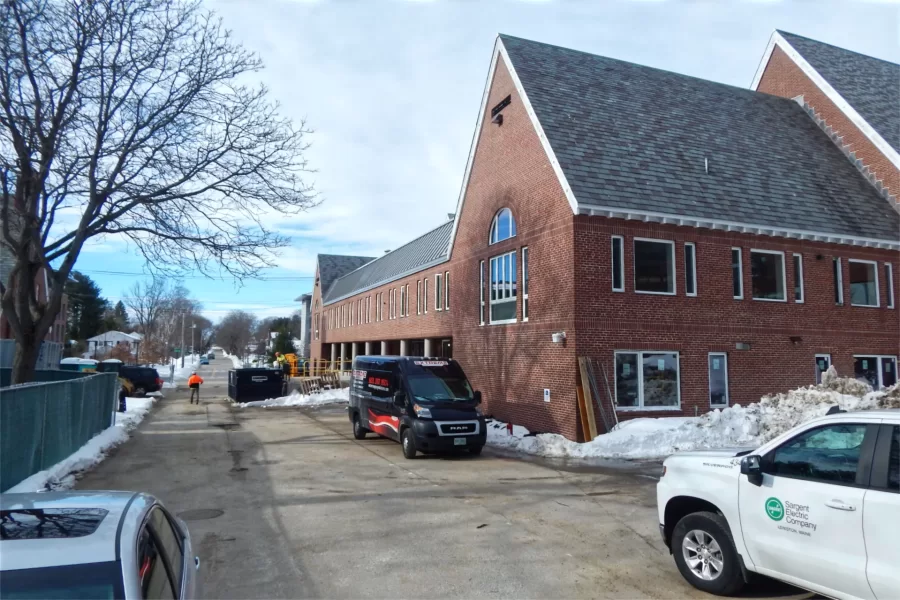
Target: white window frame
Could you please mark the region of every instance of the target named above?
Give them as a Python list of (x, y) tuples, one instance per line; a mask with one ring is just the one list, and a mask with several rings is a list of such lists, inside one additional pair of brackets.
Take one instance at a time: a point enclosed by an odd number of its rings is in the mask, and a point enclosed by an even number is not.
[[(635, 237), (633, 240), (633, 258), (632, 262), (633, 268), (633, 284), (635, 293), (641, 294), (673, 296), (677, 294), (677, 273), (675, 244), (675, 240), (669, 240), (649, 238)], [(637, 242), (648, 242), (668, 244), (671, 250), (672, 268), (672, 292), (665, 292), (643, 291), (637, 289), (637, 255), (635, 246)]]
[(406, 317), (410, 317), (409, 305), (410, 293), (409, 286), (408, 282), (405, 286), (406, 290), (405, 295), (404, 312)]
[[(624, 281), (625, 277), (624, 266), (624, 236), (612, 236), (610, 249), (611, 251), (611, 263), (612, 267), (611, 274), (611, 279), (612, 291), (617, 292), (624, 292), (625, 288)], [(617, 240), (620, 245), (619, 268), (621, 283), (620, 287), (616, 287), (615, 282), (615, 247)]]
[[(509, 324), (518, 322), (517, 314), (518, 312), (518, 289), (516, 289), (516, 296), (514, 300), (516, 308), (513, 319), (493, 320), (492, 314), (491, 305), (507, 303), (510, 302), (509, 298), (513, 298), (511, 282), (510, 282), (510, 297), (503, 300), (494, 300), (488, 297), (489, 312), (488, 316), (490, 325), (496, 325)], [(488, 266), (490, 276), (491, 263), (504, 257), (509, 256), (516, 257), (517, 251), (513, 250), (490, 258)], [(516, 265), (516, 269), (518, 269), (518, 265)]]
[[(492, 221), (489, 233), (489, 245), (493, 245), (517, 237), (517, 226), (512, 211), (507, 207), (503, 207), (496, 212)], [(499, 217), (503, 212), (508, 212), (510, 219), (510, 236), (499, 240), (499, 232), (498, 225)], [(494, 233), (497, 232), (497, 240), (494, 240)]]
[[(697, 265), (696, 246), (694, 242), (685, 242), (684, 247), (685, 269), (685, 295), (689, 297), (696, 297), (698, 289), (697, 284)], [(691, 281), (693, 289), (693, 292), (688, 293), (688, 276), (687, 269), (688, 263), (687, 248), (691, 247), (690, 260), (692, 269), (691, 270), (692, 274)]]
[(479, 326), (485, 326), (485, 290), (484, 286), (485, 280), (485, 261), (481, 260), (479, 265), (480, 277), (480, 317)]
[(405, 286), (401, 284), (400, 288), (399, 309), (399, 317), (403, 318), (405, 316), (404, 312), (405, 294)]
[(851, 306), (855, 307), (876, 308), (880, 308), (881, 304), (879, 280), (879, 273), (878, 264), (876, 261), (861, 259), (848, 258), (848, 271), (851, 263), (869, 264), (873, 267), (875, 290), (875, 304), (853, 304), (852, 289), (850, 294)]
[[(728, 355), (724, 352), (709, 352), (707, 362), (708, 394), (708, 403), (711, 408), (721, 408), (730, 406), (730, 385), (728, 367)], [(711, 393), (712, 393), (710, 375), (711, 369), (710, 362), (713, 357), (721, 358), (724, 360), (725, 386), (725, 400), (724, 404), (712, 404)]]
[[(615, 410), (621, 412), (656, 412), (681, 411), (681, 401), (680, 352), (669, 350), (614, 350), (614, 369), (613, 386), (615, 397)], [(678, 404), (675, 406), (666, 406), (662, 407), (656, 406), (647, 407), (643, 406), (644, 400), (644, 388), (642, 367), (643, 361), (642, 354), (676, 354), (676, 359), (678, 378), (677, 393), (678, 391)], [(638, 354), (638, 367), (641, 368), (638, 379), (638, 396), (640, 405), (636, 407), (623, 407), (618, 405), (616, 378), (618, 373), (615, 368), (616, 362), (615, 357), (620, 354)]]
[(521, 247), (521, 273), (522, 305), (522, 321), (525, 322), (529, 321), (527, 284), (528, 259), (530, 255), (528, 246)]
[(817, 353), (814, 357), (814, 366), (815, 370), (814, 377), (814, 381), (815, 385), (821, 384), (821, 380), (819, 377), (819, 370), (817, 362), (819, 358), (827, 358), (829, 369), (832, 364), (832, 358), (830, 353)]
[(422, 281), (417, 279), (417, 315), (422, 315)]
[(319, 340), (320, 338), (320, 313), (316, 312), (314, 319), (315, 331), (315, 338), (313, 339)]
[(365, 303), (366, 309), (365, 323), (368, 324), (370, 323), (370, 315), (371, 295), (367, 295)]
[[(731, 257), (733, 261), (733, 257), (735, 250), (737, 253), (738, 276), (739, 288), (739, 295), (733, 295), (733, 299), (743, 300), (744, 298), (743, 264), (742, 252), (742, 248), (738, 247), (731, 247)], [(732, 263), (732, 294), (733, 292), (733, 279), (734, 275), (733, 268), (733, 262)]]
[(752, 268), (751, 271), (751, 299), (757, 301), (786, 303), (788, 296), (786, 276), (786, 265), (785, 252), (781, 251), (750, 248), (751, 260), (751, 266), (754, 253), (761, 254), (766, 254), (780, 256), (782, 263), (782, 288), (784, 295), (784, 299), (762, 298), (757, 298), (753, 296)]
[[(897, 355), (888, 355), (868, 354), (862, 353), (864, 354), (853, 354), (854, 361), (858, 358), (873, 358), (877, 359), (877, 367), (879, 390), (884, 390), (883, 377), (883, 372), (882, 359), (889, 359), (894, 361), (895, 377), (900, 383), (900, 377), (897, 377), (897, 369), (899, 361)], [(853, 376), (855, 378), (855, 368)]]
[(429, 278), (426, 276), (423, 280), (423, 314), (427, 314), (427, 309), (428, 305), (427, 300), (428, 284)]
[[(792, 265), (794, 273), (795, 290), (794, 291), (794, 303), (805, 303), (805, 285), (803, 259), (803, 255), (799, 253), (792, 253)], [(796, 288), (799, 281), (800, 298), (799, 301), (796, 297)], [(793, 259), (799, 259), (795, 262)]]
[(446, 271), (444, 274), (444, 280), (443, 278), (444, 286), (444, 310), (449, 311), (450, 307), (449, 293), (450, 291), (449, 287), (450, 285), (449, 281), (450, 279), (450, 272)]
[(441, 296), (443, 292), (442, 283), (442, 273), (438, 273), (434, 275), (435, 281), (434, 306), (435, 311), (443, 311), (442, 300), (443, 300)]
[(834, 282), (836, 287), (837, 295), (835, 302), (836, 305), (843, 306), (844, 302), (843, 276), (842, 271), (842, 261), (840, 257), (833, 257), (832, 272), (836, 264), (837, 268), (837, 278)]
[(884, 270), (886, 281), (886, 288), (888, 292), (886, 307), (890, 309), (895, 308), (895, 295), (892, 264), (886, 261), (884, 264), (885, 269)]

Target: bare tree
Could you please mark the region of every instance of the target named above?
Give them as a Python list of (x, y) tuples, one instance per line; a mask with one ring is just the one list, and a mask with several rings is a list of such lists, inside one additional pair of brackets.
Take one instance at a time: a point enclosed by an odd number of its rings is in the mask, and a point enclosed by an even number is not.
[(124, 301), (132, 313), (136, 327), (149, 341), (155, 339), (160, 323), (161, 316), (170, 309), (170, 291), (164, 278), (154, 277), (150, 281), (136, 282), (129, 291)]
[(246, 347), (251, 341), (256, 324), (255, 316), (244, 311), (236, 310), (228, 313), (222, 320), (216, 329), (215, 334), (216, 343), (229, 353), (243, 358), (246, 352)]
[[(0, 282), (1, 305), (18, 345), (13, 366), (14, 383), (30, 379), (41, 343), (59, 310), (64, 285), (87, 239), (99, 236), (125, 236), (135, 244), (153, 268), (188, 269), (248, 278), (270, 264), (269, 251), (288, 241), (263, 225), (267, 212), (300, 212), (316, 202), (312, 190), (304, 182), (305, 124), (296, 127), (280, 115), (263, 87), (249, 87), (241, 82), (262, 67), (260, 60), (233, 41), (219, 20), (193, 0), (5, 0), (0, 7), (0, 241), (0, 249), (15, 261), (6, 281)], [(33, 283), (43, 270), (49, 275), (49, 302), (40, 303)]]

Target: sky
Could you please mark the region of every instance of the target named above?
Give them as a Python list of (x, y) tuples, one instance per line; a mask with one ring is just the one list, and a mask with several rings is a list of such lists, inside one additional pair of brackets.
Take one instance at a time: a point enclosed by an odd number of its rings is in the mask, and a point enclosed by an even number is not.
[[(190, 273), (183, 280), (210, 319), (217, 320), (232, 309), (248, 310), (260, 317), (288, 315), (299, 306), (293, 300), (312, 288), (316, 253), (378, 256), (443, 223), (455, 209), (496, 35), (504, 33), (748, 88), (772, 32), (776, 28), (900, 63), (900, 5), (881, 2), (768, 1), (742, 2), (475, 0), (316, 1), (312, 0), (209, 0), (207, 6), (220, 15), (237, 40), (261, 57), (266, 68), (257, 75), (287, 116), (312, 128), (307, 156), (321, 204), (303, 215), (269, 219), (270, 225), (291, 238), (291, 245), (278, 251), (275, 267), (265, 272), (263, 280), (247, 281), (238, 288), (232, 280), (212, 280)], [(90, 243), (75, 267), (91, 276), (113, 302), (128, 295), (133, 282), (146, 277), (144, 261), (124, 242), (110, 238)]]

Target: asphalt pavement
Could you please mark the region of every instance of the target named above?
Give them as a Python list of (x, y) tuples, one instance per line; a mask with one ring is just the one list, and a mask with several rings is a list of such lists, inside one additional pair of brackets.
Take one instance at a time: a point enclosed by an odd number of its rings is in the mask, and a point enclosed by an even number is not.
[[(653, 468), (645, 466), (579, 467), (525, 460), (486, 449), (481, 457), (427, 457), (406, 461), (397, 443), (371, 436), (362, 442), (354, 439), (343, 407), (314, 411), (294, 408), (238, 409), (226, 401), (223, 375), (231, 365), (218, 359), (198, 370), (205, 381), (200, 406), (187, 404), (186, 390), (169, 391), (129, 441), (77, 484), (80, 489), (127, 489), (151, 492), (188, 522), (199, 557), (206, 598), (712, 598), (685, 584), (658, 535)], [(753, 596), (802, 596), (797, 590), (773, 583), (750, 589)]]

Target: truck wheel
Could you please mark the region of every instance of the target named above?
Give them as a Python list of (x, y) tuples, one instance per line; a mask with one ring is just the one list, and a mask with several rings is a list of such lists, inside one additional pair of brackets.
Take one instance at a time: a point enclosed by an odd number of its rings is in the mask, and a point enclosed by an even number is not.
[(361, 425), (361, 421), (358, 415), (355, 415), (353, 421), (353, 434), (355, 439), (360, 440), (365, 439), (368, 432), (368, 430)]
[(137, 387), (134, 392), (137, 397), (144, 397), (146, 393), (145, 389), (142, 387)]
[(684, 517), (676, 524), (672, 537), (672, 550), (676, 564), (683, 577), (696, 588), (713, 594), (728, 596), (735, 594), (743, 587), (744, 583), (738, 557), (727, 521), (721, 515), (711, 512), (695, 512)]
[(403, 430), (401, 437), (404, 457), (408, 459), (415, 459), (417, 451), (414, 436), (410, 427)]

